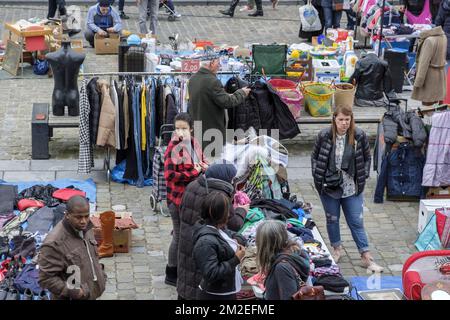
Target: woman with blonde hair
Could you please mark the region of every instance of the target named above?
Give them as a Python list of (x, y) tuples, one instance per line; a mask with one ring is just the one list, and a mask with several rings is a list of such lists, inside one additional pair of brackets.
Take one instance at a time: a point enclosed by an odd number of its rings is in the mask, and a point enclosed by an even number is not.
[(266, 275), (265, 284), (265, 292), (264, 297), (268, 300), (290, 300), (295, 293), (299, 290), (302, 283), (307, 281), (309, 273), (309, 255), (294, 242), (289, 239), (285, 224), (277, 220), (266, 220), (258, 226), (256, 234), (257, 260), (257, 264), (261, 272)]
[(333, 250), (332, 254), (336, 264), (342, 254), (339, 219), (341, 207), (361, 257), (361, 265), (373, 272), (382, 272), (383, 268), (376, 264), (369, 251), (369, 245), (363, 222), (363, 193), (366, 180), (369, 176), (371, 160), (370, 149), (368, 139), (364, 131), (356, 127), (353, 114), (352, 108), (345, 106), (337, 106), (333, 114), (331, 127), (322, 130), (317, 136), (313, 152), (311, 156), (312, 173), (315, 186), (320, 196), (326, 216), (327, 231)]

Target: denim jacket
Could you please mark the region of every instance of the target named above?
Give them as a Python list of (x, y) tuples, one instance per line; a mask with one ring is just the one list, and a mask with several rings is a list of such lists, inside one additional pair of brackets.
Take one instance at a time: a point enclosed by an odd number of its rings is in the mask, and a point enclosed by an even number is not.
[(422, 194), (422, 188), (421, 184), (424, 164), (425, 162), (425, 156), (421, 153), (419, 149), (412, 147), (407, 143), (405, 144), (401, 144), (398, 149), (393, 151), (384, 157), (381, 167), (381, 171), (378, 178), (375, 192), (374, 201), (376, 203), (382, 203), (384, 190), (387, 186), (387, 194), (390, 196), (409, 196), (420, 197)]

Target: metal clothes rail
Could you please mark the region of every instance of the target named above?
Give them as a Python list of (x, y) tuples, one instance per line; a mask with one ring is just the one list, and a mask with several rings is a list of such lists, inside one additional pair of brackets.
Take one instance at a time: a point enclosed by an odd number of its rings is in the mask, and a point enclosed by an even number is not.
[[(191, 72), (160, 72), (162, 73), (154, 72), (96, 72), (92, 73), (80, 73), (79, 76), (86, 78), (96, 76), (144, 76), (169, 76), (174, 75), (172, 76), (185, 75), (191, 75), (195, 73)], [(105, 171), (106, 169), (107, 179), (108, 183), (110, 183), (111, 171), (110, 165), (111, 161), (110, 162), (111, 154), (111, 150), (110, 146), (106, 146), (106, 153), (103, 167)], [(218, 72), (217, 75), (236, 75), (241, 72), (235, 71), (227, 71), (225, 72)]]

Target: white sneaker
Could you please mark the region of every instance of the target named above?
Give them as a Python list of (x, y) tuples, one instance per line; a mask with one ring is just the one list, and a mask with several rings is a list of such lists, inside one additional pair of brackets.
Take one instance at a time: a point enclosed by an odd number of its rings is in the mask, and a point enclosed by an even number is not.
[(380, 273), (384, 271), (384, 268), (375, 263), (372, 257), (366, 258), (368, 257), (362, 257), (361, 260), (361, 266), (365, 268), (373, 273)]

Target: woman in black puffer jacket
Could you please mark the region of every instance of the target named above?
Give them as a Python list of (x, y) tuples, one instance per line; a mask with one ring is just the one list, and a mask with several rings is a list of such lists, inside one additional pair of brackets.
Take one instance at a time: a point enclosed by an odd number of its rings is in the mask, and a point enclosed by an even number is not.
[[(195, 231), (199, 226), (195, 224), (201, 219), (201, 210), (202, 204), (206, 196), (213, 191), (220, 192), (232, 199), (234, 193), (234, 189), (231, 183), (237, 171), (233, 164), (212, 164), (204, 174), (189, 184), (184, 193), (180, 210), (180, 245), (178, 249), (177, 286), (177, 292), (180, 299), (191, 300), (195, 300), (199, 291), (198, 287), (202, 276), (196, 266), (192, 255), (194, 243), (193, 235)], [(231, 231), (237, 231), (242, 227), (247, 210), (242, 207), (230, 207), (230, 211), (227, 224), (230, 233), (244, 245), (246, 240)]]
[(226, 226), (231, 205), (230, 199), (221, 192), (214, 191), (206, 196), (202, 206), (201, 214), (204, 224), (200, 226), (194, 234), (194, 243), (193, 256), (197, 267), (202, 277), (199, 286), (200, 290), (198, 291), (197, 300), (236, 300), (236, 293), (240, 291), (243, 280), (237, 268), (245, 254), (245, 249), (224, 230)]
[(362, 266), (374, 272), (380, 272), (384, 269), (376, 264), (369, 251), (369, 245), (363, 222), (363, 192), (366, 180), (369, 176), (371, 159), (368, 139), (364, 131), (355, 127), (352, 109), (344, 106), (337, 106), (334, 112), (331, 128), (322, 130), (317, 137), (311, 158), (312, 166), (312, 172), (315, 186), (320, 195), (321, 201), (326, 215), (327, 225), (327, 230), (333, 250), (332, 256), (337, 264), (342, 252), (339, 222), (340, 214), (340, 208), (342, 207), (347, 223), (360, 253)]

